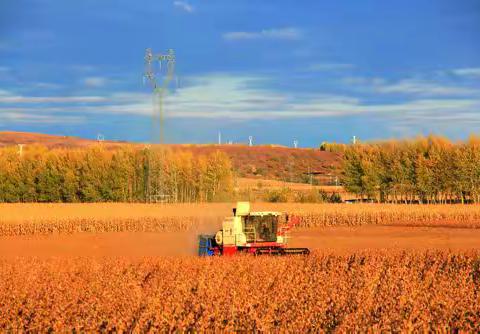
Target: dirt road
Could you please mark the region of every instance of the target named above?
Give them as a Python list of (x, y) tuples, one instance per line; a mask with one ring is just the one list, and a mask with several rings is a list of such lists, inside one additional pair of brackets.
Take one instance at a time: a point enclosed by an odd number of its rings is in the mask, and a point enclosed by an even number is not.
[[(194, 255), (197, 249), (196, 232), (158, 233), (139, 233), (121, 232), (119, 233), (80, 233), (68, 235), (6, 237), (0, 237), (0, 257), (35, 256), (41, 257), (62, 256), (171, 256)], [(306, 247), (339, 253), (365, 249), (413, 249), (417, 250), (428, 249), (450, 249), (455, 250), (480, 249), (480, 229), (439, 228), (378, 226), (362, 226), (358, 227), (319, 228), (293, 232), (290, 244), (293, 247)]]

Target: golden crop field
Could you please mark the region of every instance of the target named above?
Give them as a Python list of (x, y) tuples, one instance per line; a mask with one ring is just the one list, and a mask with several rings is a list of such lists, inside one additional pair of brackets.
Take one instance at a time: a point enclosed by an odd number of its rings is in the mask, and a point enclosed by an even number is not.
[[(138, 204), (116, 203), (96, 203), (92, 204), (0, 204), (0, 236), (85, 232), (117, 232), (121, 231), (140, 232), (154, 232), (185, 231), (194, 229), (203, 223), (219, 223), (223, 217), (231, 214), (232, 203), (176, 204)], [(253, 210), (272, 210), (285, 212), (300, 217), (300, 228), (336, 226), (382, 225), (409, 226), (480, 228), (480, 206), (474, 205), (405, 205), (383, 204), (311, 204), (289, 203), (253, 203)]]
[(231, 214), (232, 203), (185, 204), (150, 204), (97, 203), (93, 204), (0, 204), (0, 332), (227, 332), (240, 331), (285, 332), (432, 331), (480, 331), (480, 254), (475, 237), (480, 226), (480, 206), (426, 205), (253, 203), (254, 211), (272, 210), (286, 212), (301, 217), (299, 230), (294, 239), (297, 247), (311, 247), (311, 256), (271, 257), (244, 256), (203, 258), (196, 257), (196, 236), (203, 225), (205, 233), (214, 233), (223, 217)]
[(406, 331), (480, 331), (480, 252), (457, 253), (443, 252), (397, 252), (365, 251), (350, 255), (341, 256), (318, 252), (306, 257), (261, 257), (245, 256), (218, 258), (181, 257), (132, 259), (122, 258), (55, 258), (40, 261), (34, 258), (23, 258), (12, 261), (0, 260), (0, 331), (7, 332), (72, 332), (120, 331), (125, 332), (183, 332), (187, 331), (230, 332), (238, 331), (291, 332), (372, 331), (377, 332)]

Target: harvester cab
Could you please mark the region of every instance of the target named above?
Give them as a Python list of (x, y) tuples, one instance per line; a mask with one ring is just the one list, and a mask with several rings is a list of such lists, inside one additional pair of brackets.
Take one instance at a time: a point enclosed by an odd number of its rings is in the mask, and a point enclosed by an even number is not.
[(233, 209), (233, 216), (227, 217), (223, 220), (222, 227), (215, 235), (199, 235), (199, 255), (205, 256), (218, 255), (232, 255), (238, 252), (250, 253), (258, 255), (265, 254), (279, 255), (296, 254), (309, 254), (308, 248), (287, 248), (287, 235), (290, 229), (298, 223), (298, 218), (286, 215), (280, 212), (267, 211), (265, 212), (250, 212), (250, 202), (238, 202), (236, 208)]

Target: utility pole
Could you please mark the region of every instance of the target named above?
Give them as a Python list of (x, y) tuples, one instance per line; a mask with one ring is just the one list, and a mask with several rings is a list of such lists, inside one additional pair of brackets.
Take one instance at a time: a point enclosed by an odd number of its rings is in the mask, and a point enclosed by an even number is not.
[(218, 132), (218, 145), (221, 145), (222, 141), (221, 134), (221, 132)]
[(298, 146), (298, 141), (299, 140), (295, 139), (293, 141), (294, 148), (297, 148)]
[(249, 136), (249, 145), (250, 147), (253, 146), (253, 136)]

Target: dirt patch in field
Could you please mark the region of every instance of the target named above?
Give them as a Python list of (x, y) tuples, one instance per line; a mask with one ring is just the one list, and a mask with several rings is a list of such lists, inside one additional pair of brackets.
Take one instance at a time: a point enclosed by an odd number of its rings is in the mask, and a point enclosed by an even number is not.
[(480, 249), (480, 230), (476, 229), (452, 228), (412, 227), (390, 226), (373, 226), (317, 228), (293, 232), (291, 240), (289, 244), (293, 247), (307, 247), (313, 249), (331, 250), (336, 253), (340, 253), (368, 249), (404, 249), (408, 250), (445, 249), (455, 250)]
[[(81, 233), (70, 235), (4, 237), (0, 238), (0, 257), (35, 256), (41, 257), (72, 256), (131, 256), (135, 257), (152, 256), (171, 256), (194, 255), (197, 250), (197, 234), (202, 233), (214, 233), (217, 229), (213, 226), (204, 226), (199, 230), (192, 232), (156, 233), (133, 232), (91, 233)], [(467, 229), (379, 226), (360, 226), (358, 227), (342, 227), (322, 228), (297, 231), (292, 234), (290, 246), (295, 247), (307, 247), (313, 250), (318, 249), (340, 254), (353, 251), (369, 249), (400, 249), (413, 250), (440, 249), (463, 250), (480, 248), (480, 229)]]
[(0, 257), (21, 256), (37, 256), (41, 257), (64, 256), (149, 256), (189, 255), (195, 253), (195, 237), (184, 233), (156, 233), (109, 232), (105, 233), (89, 233), (69, 235), (45, 236), (11, 237), (1, 238), (0, 243)]

